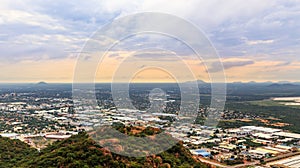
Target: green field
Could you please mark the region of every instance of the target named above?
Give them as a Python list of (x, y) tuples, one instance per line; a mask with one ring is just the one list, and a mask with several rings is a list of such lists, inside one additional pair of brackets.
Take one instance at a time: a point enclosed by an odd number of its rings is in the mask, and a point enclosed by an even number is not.
[(269, 99), (265, 100), (255, 101), (250, 101), (248, 102), (254, 105), (263, 106), (280, 106), (293, 108), (300, 109), (300, 106), (292, 105), (285, 105), (282, 103), (292, 102), (294, 101), (276, 101)]
[[(300, 124), (299, 120), (300, 116), (300, 107), (294, 107), (286, 106), (270, 100), (263, 100), (261, 101), (254, 101), (232, 102), (227, 102), (226, 105), (226, 109), (230, 110), (234, 110), (243, 113), (256, 115), (261, 117), (262, 118), (267, 119), (271, 117), (280, 119), (280, 122), (291, 124), (289, 126), (285, 126), (281, 128), (284, 129), (289, 130), (293, 132), (300, 133)], [(226, 127), (231, 126), (252, 125), (261, 125), (261, 123), (254, 121), (249, 123), (245, 122), (237, 121), (234, 123), (225, 123)], [(224, 126), (224, 122), (222, 125)], [(273, 121), (276, 122), (278, 121)]]

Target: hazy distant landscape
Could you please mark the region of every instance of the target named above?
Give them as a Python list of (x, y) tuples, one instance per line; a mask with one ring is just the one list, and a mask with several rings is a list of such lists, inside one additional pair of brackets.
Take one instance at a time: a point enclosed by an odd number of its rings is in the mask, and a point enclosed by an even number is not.
[[(300, 124), (298, 121), (298, 117), (300, 117), (300, 106), (294, 105), (284, 105), (280, 100), (284, 101), (286, 103), (291, 101), (283, 100), (287, 97), (300, 97), (300, 87), (299, 83), (227, 83), (227, 91), (225, 111), (230, 111), (237, 114), (241, 113), (241, 116), (233, 119), (243, 119), (244, 115), (248, 115), (252, 117), (252, 121), (243, 122), (237, 120), (233, 123), (226, 120), (221, 121), (220, 126), (225, 127), (231, 127), (233, 126), (238, 127), (242, 125), (266, 125), (267, 123), (263, 123), (253, 118), (253, 115), (260, 119), (277, 118), (280, 120), (274, 121), (270, 120), (270, 126), (273, 127), (271, 122), (278, 123), (284, 123), (288, 124), (281, 126), (291, 131), (300, 133)], [(25, 93), (30, 94), (34, 97), (65, 98), (72, 99), (72, 84), (52, 84), (37, 84), (1, 84), (0, 92), (2, 95), (14, 93), (21, 94)], [(135, 84), (130, 84), (130, 94), (132, 101), (136, 108), (141, 110), (149, 108), (149, 103), (148, 95), (152, 89), (157, 88), (163, 89), (167, 93), (172, 95), (168, 99), (174, 99), (177, 101), (171, 104), (172, 107), (170, 112), (173, 113), (177, 110), (172, 108), (178, 108), (180, 105), (175, 103), (180, 101), (180, 89), (178, 84), (167, 83)], [(112, 100), (111, 93), (111, 84), (108, 83), (104, 84), (95, 84), (96, 92), (99, 103), (108, 100)], [(211, 84), (202, 82), (199, 86), (200, 102), (201, 107), (208, 107), (210, 104)], [(5, 102), (6, 99), (2, 97), (0, 101)], [(106, 104), (108, 107), (113, 105)]]

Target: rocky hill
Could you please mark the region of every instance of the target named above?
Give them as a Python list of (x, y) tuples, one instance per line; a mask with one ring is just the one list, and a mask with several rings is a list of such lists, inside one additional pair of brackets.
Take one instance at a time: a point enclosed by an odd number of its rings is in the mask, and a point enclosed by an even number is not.
[[(138, 167), (144, 168), (145, 167), (197, 167), (206, 167), (206, 165), (195, 160), (187, 149), (180, 143), (176, 144), (175, 146), (168, 150), (159, 154), (140, 158), (121, 156), (110, 152), (103, 148), (85, 133), (81, 133), (73, 136), (71, 138), (61, 141), (56, 142), (44, 149), (39, 153), (25, 144), (17, 140), (12, 140), (5, 138), (1, 138), (1, 160), (0, 167), (22, 167), (31, 168), (44, 167), (42, 168), (51, 167), (70, 168), (81, 167), (79, 168), (88, 167), (109, 167), (113, 168)], [(4, 159), (3, 155), (7, 155)]]

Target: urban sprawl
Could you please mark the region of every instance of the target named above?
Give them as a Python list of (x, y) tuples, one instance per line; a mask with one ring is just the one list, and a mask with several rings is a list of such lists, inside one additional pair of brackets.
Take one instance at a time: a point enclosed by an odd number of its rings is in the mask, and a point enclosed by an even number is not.
[[(239, 128), (231, 128), (225, 129), (189, 123), (182, 123), (173, 128), (172, 123), (177, 121), (179, 117), (177, 113), (155, 112), (150, 113), (142, 110), (122, 109), (117, 109), (112, 105), (108, 105), (111, 100), (101, 101), (100, 105), (95, 107), (75, 106), (72, 99), (57, 95), (56, 97), (43, 97), (35, 95), (31, 93), (4, 93), (1, 95), (0, 108), (0, 135), (3, 137), (8, 137), (12, 139), (18, 139), (38, 149), (38, 150), (57, 140), (67, 139), (72, 135), (82, 131), (92, 131), (96, 126), (111, 125), (114, 123), (121, 123), (127, 126), (141, 126), (159, 128), (163, 130), (184, 143), (184, 146), (190, 150), (194, 157), (208, 164), (218, 167), (242, 167), (246, 166), (263, 167), (300, 167), (300, 134), (293, 133), (277, 128), (273, 128), (253, 126), (243, 126)], [(171, 104), (176, 101), (169, 98), (168, 100), (156, 99), (153, 101), (163, 101)], [(86, 100), (82, 99), (75, 103), (86, 104)], [(206, 110), (199, 108), (200, 112)]]

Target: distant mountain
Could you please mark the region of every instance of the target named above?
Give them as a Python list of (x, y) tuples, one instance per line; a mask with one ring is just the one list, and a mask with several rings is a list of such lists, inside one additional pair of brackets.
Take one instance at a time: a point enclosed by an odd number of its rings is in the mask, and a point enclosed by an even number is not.
[(205, 81), (201, 80), (197, 80), (197, 83), (199, 84), (203, 83), (207, 83)]
[(276, 83), (283, 84), (287, 84), (291, 82), (289, 81), (279, 81)]
[(269, 84), (270, 85), (274, 83), (271, 81), (264, 81), (266, 82), (262, 82), (262, 84)]
[(297, 87), (298, 85), (293, 84), (289, 83), (285, 83), (281, 84), (277, 83), (273, 83), (273, 84), (268, 85), (268, 87), (276, 88), (281, 87)]
[(190, 81), (184, 82), (187, 84), (197, 82), (199, 84), (206, 84), (206, 82), (202, 80), (197, 80), (195, 81)]
[(236, 82), (232, 82), (232, 84), (243, 84), (243, 82), (239, 81), (234, 81)]
[(248, 84), (256, 84), (258, 82), (254, 81), (249, 81)]
[(47, 85), (47, 83), (43, 81), (39, 82), (35, 85)]

